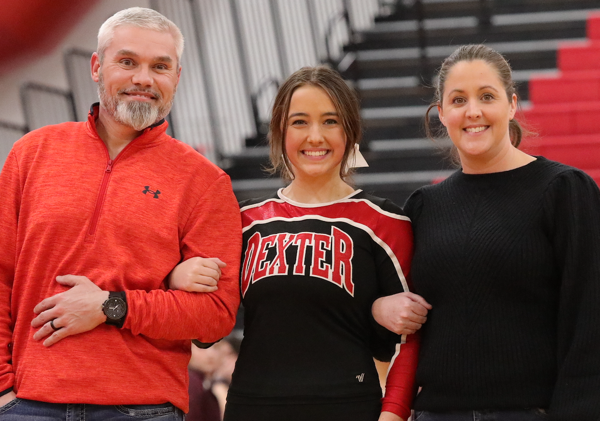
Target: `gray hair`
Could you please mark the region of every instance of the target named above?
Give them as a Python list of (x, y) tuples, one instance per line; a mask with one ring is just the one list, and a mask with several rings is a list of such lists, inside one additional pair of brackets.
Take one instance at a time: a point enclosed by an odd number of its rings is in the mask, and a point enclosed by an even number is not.
[(182, 33), (174, 23), (158, 12), (152, 9), (139, 7), (133, 7), (119, 11), (105, 21), (100, 28), (98, 34), (98, 42), (97, 51), (100, 61), (103, 61), (105, 51), (112, 39), (115, 29), (120, 26), (128, 25), (150, 30), (161, 32), (170, 32), (174, 38), (176, 45), (176, 51), (178, 63), (180, 62), (184, 47), (184, 41)]

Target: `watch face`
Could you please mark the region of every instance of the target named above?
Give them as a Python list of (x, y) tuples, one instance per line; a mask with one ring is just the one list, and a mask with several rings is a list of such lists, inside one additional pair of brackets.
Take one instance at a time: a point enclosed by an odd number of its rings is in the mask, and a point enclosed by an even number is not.
[(119, 320), (125, 315), (126, 311), (126, 304), (122, 299), (118, 298), (109, 298), (105, 303), (103, 310), (104, 314), (111, 320)]

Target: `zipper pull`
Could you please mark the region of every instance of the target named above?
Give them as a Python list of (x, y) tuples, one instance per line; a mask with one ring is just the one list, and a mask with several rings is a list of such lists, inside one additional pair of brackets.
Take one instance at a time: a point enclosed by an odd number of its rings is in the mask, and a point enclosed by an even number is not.
[(105, 171), (108, 173), (110, 173), (112, 171), (113, 161), (111, 160), (110, 159), (108, 163)]

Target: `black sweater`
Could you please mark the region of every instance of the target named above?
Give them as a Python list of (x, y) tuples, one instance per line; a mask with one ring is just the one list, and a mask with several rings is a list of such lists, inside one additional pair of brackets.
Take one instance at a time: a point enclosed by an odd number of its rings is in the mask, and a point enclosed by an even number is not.
[(422, 188), (409, 197), (405, 210), (412, 220), (415, 237), (415, 253), (412, 266), (413, 287), (433, 306), (423, 330), (417, 382), (422, 389), (415, 401), (415, 409), (433, 411), (546, 408), (555, 420), (600, 420), (600, 193), (594, 181), (582, 171), (539, 157), (536, 161), (515, 170), (491, 174), (471, 175), (458, 171), (442, 183)]

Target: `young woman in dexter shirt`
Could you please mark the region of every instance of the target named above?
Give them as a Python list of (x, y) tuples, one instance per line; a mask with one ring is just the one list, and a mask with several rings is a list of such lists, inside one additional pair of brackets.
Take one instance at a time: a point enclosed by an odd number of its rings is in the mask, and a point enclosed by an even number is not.
[[(245, 313), (244, 337), (229, 391), (225, 421), (266, 420), (338, 420), (375, 421), (408, 419), (413, 396), (418, 343), (412, 332), (424, 322), (428, 303), (409, 292), (408, 274), (412, 255), (412, 231), (410, 222), (401, 209), (388, 200), (374, 197), (349, 184), (350, 169), (361, 158), (356, 152), (362, 135), (358, 102), (355, 94), (335, 71), (325, 67), (302, 68), (290, 76), (281, 87), (274, 101), (269, 137), (273, 170), (279, 171), (290, 184), (271, 195), (241, 203), (243, 246), (240, 286)], [(396, 335), (376, 324), (371, 314), (372, 303), (379, 297), (398, 293), (413, 298), (417, 308), (411, 327)], [(374, 358), (392, 361), (382, 406), (381, 389)], [(170, 287), (185, 288), (176, 281), (178, 272), (187, 273), (184, 262), (174, 273)]]

